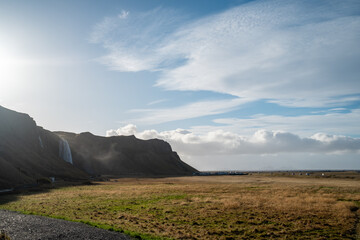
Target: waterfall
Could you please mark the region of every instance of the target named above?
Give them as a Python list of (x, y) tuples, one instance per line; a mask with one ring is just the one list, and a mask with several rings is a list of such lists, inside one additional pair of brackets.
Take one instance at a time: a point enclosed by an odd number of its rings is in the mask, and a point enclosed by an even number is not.
[(39, 138), (39, 143), (41, 147), (41, 148), (45, 148), (44, 147), (41, 137), (39, 135), (38, 140)]
[(71, 152), (71, 150), (67, 141), (66, 140), (61, 138), (60, 142), (59, 143), (59, 157), (61, 158), (65, 161), (71, 164), (73, 164)]

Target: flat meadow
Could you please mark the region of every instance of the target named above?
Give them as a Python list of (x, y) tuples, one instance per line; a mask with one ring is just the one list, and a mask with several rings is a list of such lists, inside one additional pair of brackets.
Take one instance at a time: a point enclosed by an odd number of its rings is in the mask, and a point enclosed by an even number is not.
[(121, 231), (140, 239), (329, 239), (359, 239), (360, 197), (360, 181), (356, 178), (329, 178), (301, 176), (275, 176), (263, 174), (252, 174), (241, 176), (203, 176), (168, 178), (121, 178), (103, 182), (95, 182), (89, 185), (71, 186), (50, 189), (42, 192), (24, 192), (15, 196), (11, 195), (0, 196), (0, 208), (5, 209), (81, 222), (114, 231)]

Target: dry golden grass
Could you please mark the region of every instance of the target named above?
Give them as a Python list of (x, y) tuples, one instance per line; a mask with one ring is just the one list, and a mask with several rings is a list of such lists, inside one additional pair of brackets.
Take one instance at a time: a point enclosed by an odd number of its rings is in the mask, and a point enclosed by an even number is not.
[(9, 201), (3, 196), (1, 208), (9, 209), (85, 222), (107, 228), (120, 229), (135, 233), (149, 239), (163, 238), (182, 239), (268, 239), (354, 239), (356, 235), (356, 228), (359, 220), (360, 184), (359, 180), (273, 177), (269, 176), (250, 176), (195, 177), (152, 179), (120, 179), (109, 182), (100, 182), (96, 185), (71, 187), (56, 189), (45, 193), (21, 195), (17, 201)]

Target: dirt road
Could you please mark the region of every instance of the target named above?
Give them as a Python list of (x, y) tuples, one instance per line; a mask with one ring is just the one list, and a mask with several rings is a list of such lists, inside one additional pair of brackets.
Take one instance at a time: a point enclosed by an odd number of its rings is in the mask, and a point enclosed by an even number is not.
[(115, 240), (129, 240), (131, 238), (123, 234), (89, 226), (85, 224), (50, 218), (40, 216), (26, 215), (15, 212), (3, 210), (0, 210), (0, 230), (4, 230), (10, 236), (11, 240), (25, 240), (29, 239), (36, 240), (40, 239), (43, 240), (54, 240), (63, 239), (96, 240), (100, 239)]

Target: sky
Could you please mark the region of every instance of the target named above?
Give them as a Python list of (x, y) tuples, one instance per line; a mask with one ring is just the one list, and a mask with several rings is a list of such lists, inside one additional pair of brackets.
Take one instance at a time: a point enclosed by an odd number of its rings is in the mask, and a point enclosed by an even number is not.
[(34, 0), (0, 0), (0, 105), (21, 112), (28, 113), (40, 126), (53, 131), (59, 130), (79, 133), (88, 131), (101, 136), (132, 135), (142, 139), (158, 138), (167, 141), (183, 160), (200, 170), (277, 170), (360, 169), (360, 2), (356, 0), (306, 0), (302, 1), (278, 0), (199, 0), (195, 1), (181, 0), (80, 0), (76, 1)]

